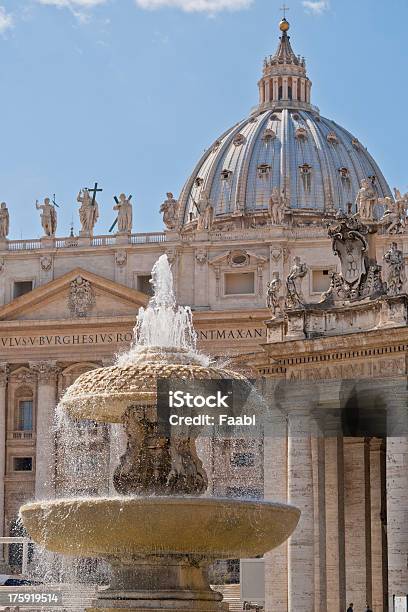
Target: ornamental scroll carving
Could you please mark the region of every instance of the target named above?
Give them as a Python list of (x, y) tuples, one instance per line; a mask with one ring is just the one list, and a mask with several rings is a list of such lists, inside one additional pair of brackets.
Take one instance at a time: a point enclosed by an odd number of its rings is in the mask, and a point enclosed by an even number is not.
[(95, 304), (95, 295), (91, 283), (81, 276), (78, 276), (71, 282), (68, 303), (69, 308), (72, 318), (83, 318), (87, 316)]
[(35, 384), (37, 377), (35, 372), (25, 367), (22, 367), (15, 370), (10, 373), (10, 380), (13, 382), (23, 384)]

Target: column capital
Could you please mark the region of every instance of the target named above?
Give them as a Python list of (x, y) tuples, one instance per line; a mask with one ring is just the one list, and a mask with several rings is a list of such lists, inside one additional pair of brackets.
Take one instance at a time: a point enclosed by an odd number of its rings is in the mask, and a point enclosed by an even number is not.
[(57, 366), (55, 361), (42, 361), (40, 362), (30, 362), (30, 369), (37, 375), (37, 379), (40, 384), (54, 384), (57, 376), (61, 369)]
[(9, 367), (8, 363), (4, 362), (0, 362), (0, 387), (4, 387), (7, 385), (9, 373)]

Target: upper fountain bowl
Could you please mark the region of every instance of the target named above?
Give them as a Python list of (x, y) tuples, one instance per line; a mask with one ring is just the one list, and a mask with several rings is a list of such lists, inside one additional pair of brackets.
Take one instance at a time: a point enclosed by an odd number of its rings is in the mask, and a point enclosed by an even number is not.
[(129, 406), (142, 405), (155, 405), (157, 401), (157, 380), (172, 378), (182, 380), (217, 380), (230, 379), (246, 381), (245, 377), (235, 372), (225, 369), (202, 365), (199, 355), (185, 349), (177, 348), (169, 348), (141, 347), (128, 363), (89, 371), (79, 377), (68, 389), (60, 401), (60, 405), (75, 419), (88, 419), (96, 421), (113, 423), (122, 421), (123, 415)]
[(187, 555), (211, 559), (253, 557), (263, 554), (280, 545), (292, 534), (299, 520), (300, 512), (296, 507), (271, 502), (231, 499), (183, 497), (130, 497), (67, 499), (30, 503), (19, 509), (24, 525), (34, 541), (51, 551), (81, 557), (129, 558), (142, 555)]

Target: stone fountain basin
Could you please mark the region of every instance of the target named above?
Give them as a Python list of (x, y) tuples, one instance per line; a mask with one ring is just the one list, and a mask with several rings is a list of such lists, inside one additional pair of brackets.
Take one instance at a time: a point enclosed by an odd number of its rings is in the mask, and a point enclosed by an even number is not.
[(20, 512), (25, 527), (34, 541), (51, 551), (68, 555), (91, 557), (115, 557), (124, 558), (153, 555), (195, 555), (209, 559), (254, 557), (265, 553), (280, 545), (293, 533), (300, 516), (300, 512), (296, 507), (270, 502), (233, 499), (180, 497), (117, 497), (113, 498), (93, 498), (65, 499), (30, 503), (21, 507)]

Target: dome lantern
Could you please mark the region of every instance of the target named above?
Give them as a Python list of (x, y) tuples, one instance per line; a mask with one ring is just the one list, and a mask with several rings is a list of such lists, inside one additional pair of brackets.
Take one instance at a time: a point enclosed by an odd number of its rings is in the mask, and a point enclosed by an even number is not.
[(307, 78), (305, 58), (295, 54), (290, 43), (290, 37), (288, 33), (290, 25), (284, 16), (279, 25), (280, 32), (282, 32), (277, 50), (274, 55), (268, 56), (264, 62), (262, 79), (258, 82), (259, 90), (259, 102), (261, 108), (280, 107), (287, 107), (304, 108), (309, 107), (312, 82)]

